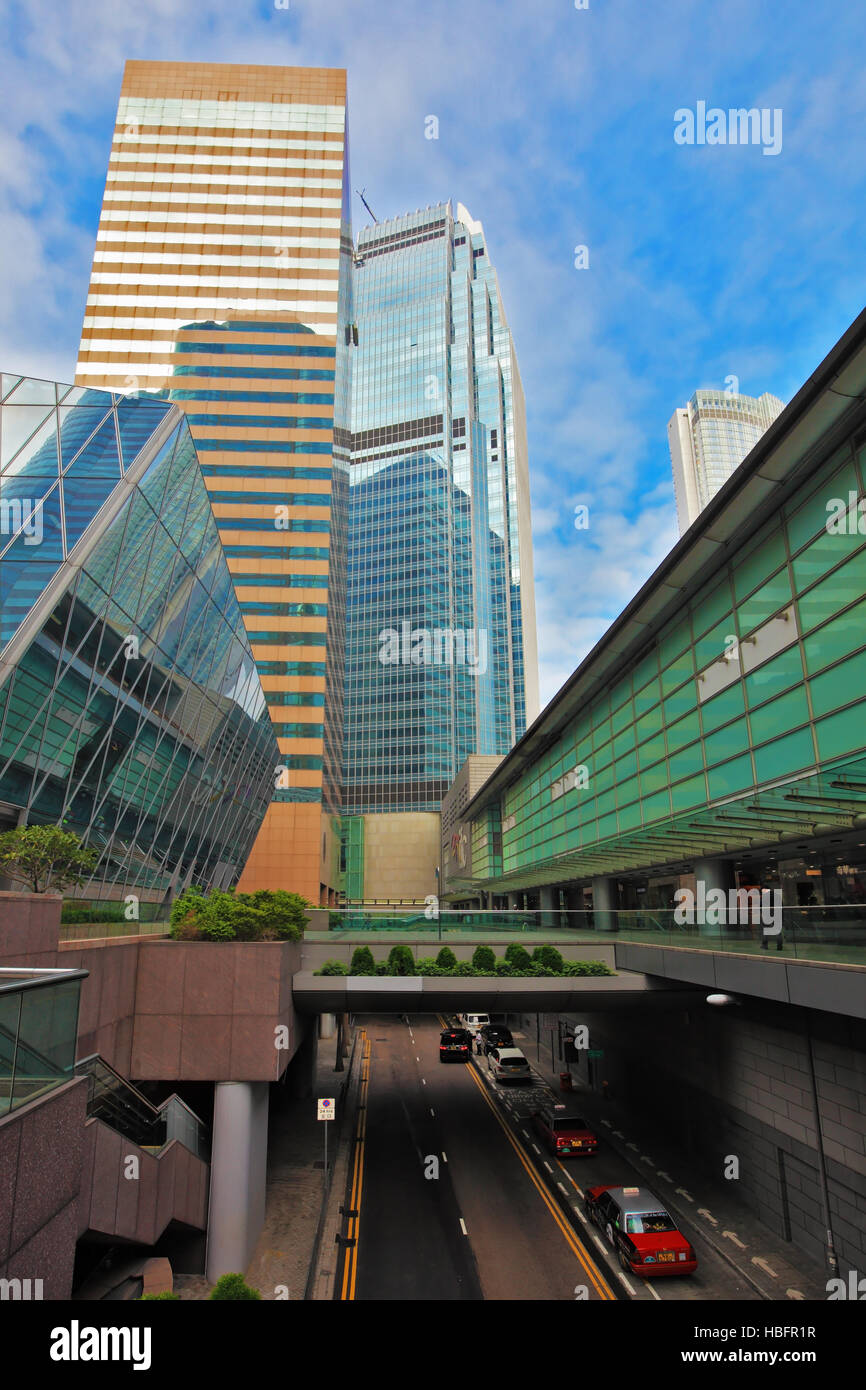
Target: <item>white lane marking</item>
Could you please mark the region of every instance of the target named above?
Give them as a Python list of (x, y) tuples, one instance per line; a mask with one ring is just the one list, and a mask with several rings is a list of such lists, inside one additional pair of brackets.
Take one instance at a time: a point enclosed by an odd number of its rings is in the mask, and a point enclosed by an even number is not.
[(645, 1282), (647, 1287), (652, 1295), (657, 1301), (661, 1301), (659, 1292), (657, 1292), (652, 1283), (648, 1278)]
[(524, 1136), (528, 1139), (530, 1138), (530, 1131), (525, 1127), (521, 1127), (521, 1131)]
[(545, 1161), (543, 1161), (543, 1165), (548, 1172), (553, 1176), (553, 1170), (551, 1166)]
[(563, 1183), (557, 1181), (557, 1186), (567, 1197), (568, 1193), (567, 1190)]
[(416, 1055), (416, 1062), (420, 1062), (420, 1057)]
[(621, 1131), (614, 1129), (612, 1132), (615, 1136), (624, 1139), (624, 1135)]
[(623, 1272), (618, 1272), (618, 1276), (620, 1280), (632, 1297), (635, 1297), (636, 1292)]
[(426, 1085), (426, 1081), (423, 1077), (421, 1080), (421, 1084), (424, 1085)]
[(751, 1262), (760, 1268), (771, 1277), (778, 1278), (778, 1274), (772, 1268), (765, 1259), (758, 1257), (752, 1257)]
[(699, 1208), (697, 1214), (702, 1215), (715, 1226), (719, 1225), (717, 1218), (713, 1217), (709, 1210), (704, 1208)]
[(654, 1166), (654, 1162), (651, 1157), (645, 1154), (640, 1154), (640, 1161), (645, 1162), (651, 1166)]
[(468, 1233), (464, 1219), (461, 1216), (460, 1220), (460, 1224), (462, 1232), (465, 1236), (468, 1236)]
[(610, 1129), (612, 1126), (612, 1122), (606, 1119), (602, 1119), (601, 1123)]
[(742, 1250), (746, 1249), (747, 1247), (737, 1236), (734, 1232), (726, 1230), (723, 1233), (723, 1238), (728, 1238)]
[(800, 1290), (793, 1288), (786, 1289), (786, 1295), (789, 1299), (796, 1300), (805, 1300), (805, 1295)]
[(679, 1187), (675, 1189), (677, 1195), (682, 1195), (686, 1200), (690, 1202), (694, 1202), (694, 1198), (684, 1189)]
[(540, 1150), (538, 1146), (534, 1143), (532, 1143), (532, 1147), (535, 1152), (540, 1156), (541, 1151)]
[(633, 1150), (637, 1152), (638, 1150), (638, 1146), (632, 1142), (628, 1142), (626, 1145), (627, 1148)]
[(593, 1234), (592, 1238), (594, 1242), (597, 1247), (603, 1254), (607, 1253), (606, 1247), (602, 1242), (597, 1235)]
[(443, 1150), (442, 1152), (442, 1157), (443, 1161), (447, 1163), (448, 1162), (447, 1157), (447, 1156)]
[(435, 1117), (435, 1112), (433, 1108), (431, 1106), (430, 1111), (431, 1117)]

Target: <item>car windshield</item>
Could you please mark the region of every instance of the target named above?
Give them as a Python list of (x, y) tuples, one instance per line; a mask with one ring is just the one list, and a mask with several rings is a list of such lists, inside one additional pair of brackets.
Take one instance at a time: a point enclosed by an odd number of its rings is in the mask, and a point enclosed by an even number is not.
[(664, 1210), (639, 1214), (629, 1214), (626, 1219), (626, 1229), (628, 1234), (652, 1234), (676, 1231), (676, 1227), (668, 1214)]
[(571, 1116), (569, 1117), (555, 1117), (553, 1121), (553, 1128), (556, 1130), (587, 1130), (588, 1127), (585, 1121), (579, 1117)]

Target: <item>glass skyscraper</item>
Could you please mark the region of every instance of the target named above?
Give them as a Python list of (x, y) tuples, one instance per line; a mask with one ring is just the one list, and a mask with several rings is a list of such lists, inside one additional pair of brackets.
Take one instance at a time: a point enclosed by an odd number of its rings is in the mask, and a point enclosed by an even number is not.
[[(369, 870), (372, 833), (393, 872), (396, 849), (386, 847), (375, 817), (400, 813), (437, 813), (444, 795), (469, 753), (505, 754), (538, 711), (537, 664), (524, 403), (516, 356), (482, 226), (462, 207), (446, 203), (363, 229), (356, 244), (354, 293), (358, 344), (353, 354), (350, 460), (346, 675), (343, 794), (350, 896), (377, 896), (355, 870), (359, 840), (367, 846), (362, 858)], [(432, 892), (439, 834), (431, 824), (429, 840), (417, 820), (393, 822), (391, 832), (405, 844), (409, 828), (410, 855), (433, 858), (420, 877)]]
[(115, 396), (108, 392), (3, 374), (0, 387), (0, 829), (20, 823), (53, 823), (77, 832), (98, 855), (97, 866), (84, 894), (115, 899), (134, 892), (143, 902), (162, 903), (191, 883), (205, 889), (237, 882), (269, 804), (279, 754), (265, 699), (186, 418), (171, 403)]
[(348, 431), (352, 251), (346, 129), (346, 74), (341, 70), (194, 63), (132, 62), (126, 64), (98, 232), (76, 379), (79, 383), (168, 397), (186, 411), (280, 748), (282, 773), (240, 887), (292, 887), (318, 903), (334, 896), (339, 874), (346, 517), (348, 454), (333, 447), (335, 430)]
[(726, 391), (698, 390), (685, 407), (676, 410), (668, 425), (668, 431), (680, 535), (684, 534), (707, 504), (740, 464), (784, 408), (782, 401), (767, 392), (756, 398)]

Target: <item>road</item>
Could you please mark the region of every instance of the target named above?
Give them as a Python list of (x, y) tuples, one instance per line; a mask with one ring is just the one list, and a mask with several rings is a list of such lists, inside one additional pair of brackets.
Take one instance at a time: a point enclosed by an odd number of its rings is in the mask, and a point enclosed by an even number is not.
[(345, 1252), (335, 1296), (364, 1301), (395, 1300), (613, 1300), (666, 1301), (759, 1298), (755, 1290), (694, 1231), (687, 1232), (698, 1253), (699, 1269), (689, 1278), (650, 1281), (623, 1275), (596, 1231), (582, 1220), (582, 1190), (597, 1183), (629, 1184), (641, 1182), (625, 1160), (600, 1137), (599, 1152), (592, 1158), (560, 1162), (541, 1149), (528, 1121), (546, 1087), (537, 1075), (532, 1086), (504, 1087), (490, 1083), (482, 1057), (469, 1064), (439, 1062), (440, 1018), (430, 1015), (413, 1016), (406, 1022), (388, 1014), (357, 1019), (369, 1042), (348, 1206), (359, 1213), (350, 1230), (357, 1243)]

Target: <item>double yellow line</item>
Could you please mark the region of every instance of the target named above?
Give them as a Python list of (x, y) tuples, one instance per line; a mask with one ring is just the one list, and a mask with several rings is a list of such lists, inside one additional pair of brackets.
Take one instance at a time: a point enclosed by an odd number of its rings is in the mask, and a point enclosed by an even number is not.
[(616, 1300), (616, 1294), (588, 1257), (587, 1253), (538, 1176), (523, 1147), (499, 1113), (474, 1065), (470, 1063), (467, 1069), (486, 1103), (503, 1131), (522, 1165), (557, 1225), (566, 1242), (583, 1268), (592, 1286), (602, 1300)]
[(348, 1218), (347, 1238), (354, 1243), (346, 1245), (340, 1301), (354, 1300), (357, 1272), (357, 1245), (360, 1220), (360, 1208), (362, 1195), (369, 1078), (370, 1071), (371, 1041), (366, 1034), (366, 1030), (360, 1030), (363, 1045), (358, 1103), (358, 1111), (354, 1145), (355, 1149), (349, 1210), (357, 1214)]

